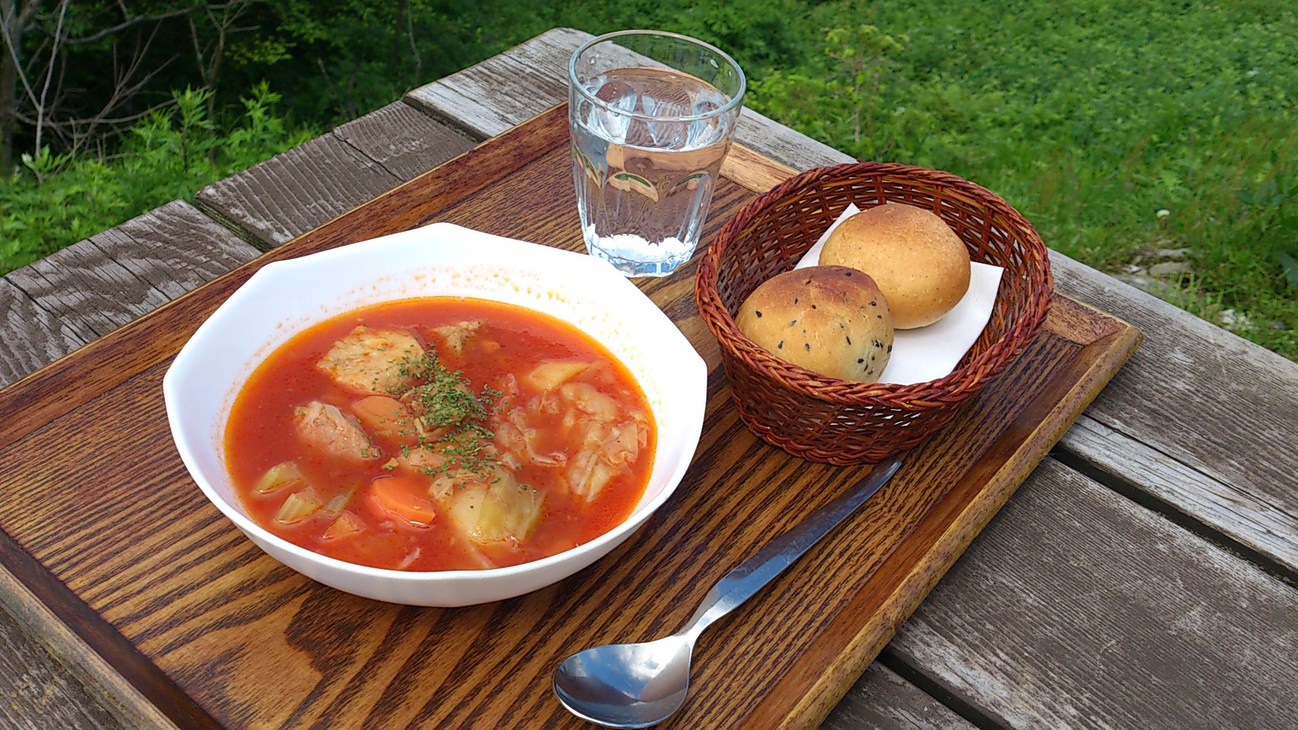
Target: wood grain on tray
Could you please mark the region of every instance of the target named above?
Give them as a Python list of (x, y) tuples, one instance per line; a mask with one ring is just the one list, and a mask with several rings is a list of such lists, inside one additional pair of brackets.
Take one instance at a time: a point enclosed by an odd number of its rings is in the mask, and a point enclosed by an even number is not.
[[(304, 725), (371, 726), (416, 722), (482, 726), (577, 726), (549, 695), (549, 672), (563, 655), (598, 642), (654, 638), (679, 626), (712, 583), (750, 553), (858, 478), (862, 470), (800, 462), (759, 441), (740, 424), (731, 406), (716, 347), (693, 308), (693, 263), (673, 277), (640, 285), (679, 325), (712, 368), (704, 435), (692, 467), (674, 498), (619, 550), (567, 581), (511, 601), (457, 610), (419, 609), (366, 601), (315, 584), (263, 555), (208, 504), (186, 474), (170, 441), (159, 385), (171, 358), (202, 319), (265, 262), (353, 242), (437, 220), (574, 250), (582, 247), (571, 189), (565, 108), (559, 107), (349, 212), (0, 392), (0, 412), (16, 414), (0, 426), (0, 458), (29, 465), (20, 479), (0, 473), (0, 560), (159, 708), (183, 727)], [(681, 726), (806, 724), (823, 718), (956, 558), (1133, 350), (1140, 335), (1123, 322), (1059, 296), (1046, 325), (1023, 357), (960, 412), (954, 422), (908, 456), (903, 471), (856, 516), (750, 604), (703, 636)], [(719, 188), (704, 240), (738, 207), (781, 174), (781, 167), (741, 149)]]

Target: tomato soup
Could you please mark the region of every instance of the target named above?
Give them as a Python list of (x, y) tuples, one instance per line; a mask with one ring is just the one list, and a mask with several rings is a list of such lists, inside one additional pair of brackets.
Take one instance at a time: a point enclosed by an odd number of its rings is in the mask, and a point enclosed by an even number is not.
[(226, 462), (241, 502), (254, 521), (281, 537), (307, 549), (342, 560), (380, 568), (420, 571), (494, 568), (531, 561), (572, 548), (607, 532), (627, 517), (644, 492), (652, 465), (657, 432), (645, 396), (626, 368), (601, 345), (572, 326), (532, 310), (483, 300), (439, 297), (392, 302), (357, 310), (308, 328), (272, 353), (237, 394), (225, 433)]

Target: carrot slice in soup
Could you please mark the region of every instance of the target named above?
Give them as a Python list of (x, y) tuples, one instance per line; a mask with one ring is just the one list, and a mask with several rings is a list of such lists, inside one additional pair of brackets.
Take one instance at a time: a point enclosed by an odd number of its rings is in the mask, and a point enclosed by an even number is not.
[(433, 502), (427, 497), (427, 487), (412, 479), (396, 475), (385, 475), (374, 479), (370, 484), (369, 498), (380, 511), (390, 514), (416, 526), (425, 527), (432, 524), (436, 517), (436, 509)]
[(352, 405), (353, 411), (363, 424), (374, 433), (394, 442), (412, 445), (417, 441), (414, 420), (408, 408), (396, 399), (385, 396), (369, 396), (355, 401)]

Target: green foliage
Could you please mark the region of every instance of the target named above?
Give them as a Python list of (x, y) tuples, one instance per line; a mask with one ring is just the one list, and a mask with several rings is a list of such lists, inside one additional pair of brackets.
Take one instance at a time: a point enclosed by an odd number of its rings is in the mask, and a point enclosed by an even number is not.
[(211, 92), (188, 89), (174, 94), (174, 105), (148, 115), (132, 127), (113, 158), (87, 157), (72, 159), (43, 148), (37, 155), (23, 155), (23, 167), (0, 186), (0, 271), (9, 271), (174, 199), (191, 199), (199, 188), (243, 169), (314, 136), (312, 130), (291, 128), (274, 112), (279, 96), (261, 83), (243, 101), (244, 111), (233, 130), (220, 133), (207, 116), (206, 103)]
[(895, 78), (897, 71), (894, 55), (903, 49), (906, 37), (895, 38), (870, 24), (848, 27), (835, 27), (824, 31), (822, 55), (807, 67), (785, 70), (776, 69), (753, 81), (748, 104), (816, 138), (834, 141), (843, 151), (861, 158), (875, 157), (877, 148), (891, 145), (887, 140), (895, 136), (883, 87)]
[(292, 114), (330, 125), (348, 121), (398, 98), (407, 90), (462, 69), (547, 29), (545, 17), (556, 11), (515, 1), (495, 0), (467, 3), (444, 0), (406, 0), (377, 3), (367, 0), (281, 0), (256, 6), (253, 15), (259, 31), (231, 36), (230, 62), (225, 81), (227, 88), (240, 89), (265, 78), (276, 88), (285, 90), (284, 105)]
[(1298, 137), (1298, 20), (1294, 8), (1256, 3), (1172, 5), (1151, 0), (1071, 0), (1063, 5), (1028, 1), (951, 3), (901, 0), (849, 12), (847, 3), (819, 41), (823, 52), (802, 66), (777, 69), (755, 84), (750, 106), (858, 158), (902, 162), (952, 171), (998, 192), (1031, 220), (1051, 247), (1099, 268), (1121, 272), (1138, 252), (1153, 245), (1189, 248), (1194, 274), (1174, 283), (1167, 295), (1175, 303), (1298, 360), (1298, 266), (1298, 212), (1294, 202)]
[(1288, 287), (1293, 290), (1298, 291), (1298, 258), (1295, 254), (1298, 250), (1298, 245), (1290, 244), (1288, 246), (1275, 252), (1275, 257), (1281, 266)]
[[(691, 3), (678, 10), (662, 13), (658, 26), (709, 41), (733, 56), (749, 74), (760, 76), (770, 69), (794, 67), (806, 61), (808, 52), (814, 51), (814, 43), (817, 27), (806, 22), (807, 3), (790, 0), (733, 0), (729, 2), (705, 3)], [(620, 27), (646, 27), (635, 22), (639, 16), (621, 18)]]
[[(1185, 201), (1161, 221), (1160, 234), (1192, 249), (1197, 279), (1182, 285), (1194, 295), (1211, 294), (1219, 299), (1221, 307), (1235, 312), (1232, 330), (1291, 358), (1298, 358), (1298, 267), (1293, 266), (1298, 247), (1298, 128), (1291, 124), (1277, 130), (1264, 120), (1245, 123), (1221, 137), (1205, 156), (1203, 163), (1187, 179)], [(1202, 311), (1192, 303), (1174, 302), (1211, 319), (1212, 309)]]

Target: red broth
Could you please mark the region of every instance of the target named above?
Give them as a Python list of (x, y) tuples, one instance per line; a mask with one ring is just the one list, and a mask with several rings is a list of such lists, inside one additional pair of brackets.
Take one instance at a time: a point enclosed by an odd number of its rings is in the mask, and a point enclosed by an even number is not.
[(459, 298), (423, 298), (387, 303), (358, 310), (308, 328), (272, 353), (254, 372), (236, 398), (225, 433), (226, 462), (241, 502), (253, 520), (275, 534), (309, 550), (349, 562), (381, 568), (423, 571), (502, 567), (542, 558), (594, 539), (625, 520), (644, 492), (652, 465), (656, 431), (645, 396), (627, 370), (604, 347), (570, 325), (528, 309), (488, 301)]

